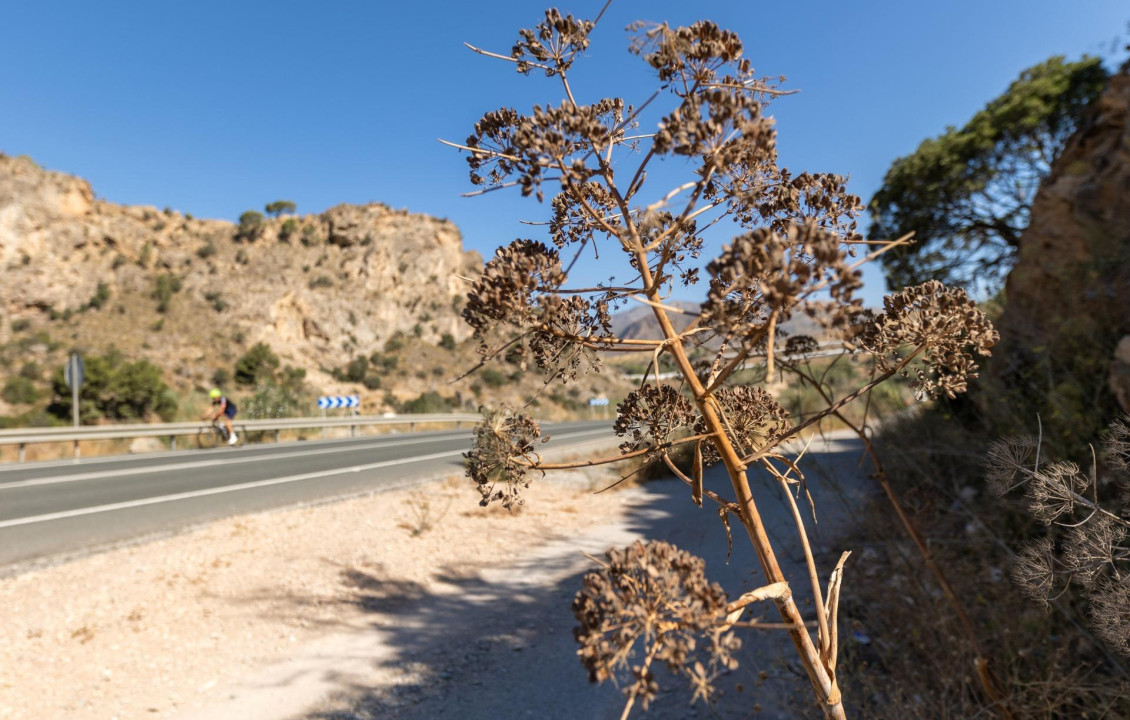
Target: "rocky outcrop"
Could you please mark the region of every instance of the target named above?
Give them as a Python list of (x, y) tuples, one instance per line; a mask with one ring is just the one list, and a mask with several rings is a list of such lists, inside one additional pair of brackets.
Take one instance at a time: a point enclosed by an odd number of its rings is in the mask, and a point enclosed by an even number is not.
[[(255, 342), (267, 342), (286, 363), (306, 368), (317, 378), (318, 370), (339, 367), (357, 354), (369, 355), (397, 333), (434, 345), (446, 333), (460, 340), (469, 333), (459, 316), (467, 286), (464, 277), (477, 275), (483, 262), (477, 253), (464, 251), (459, 230), (452, 223), (375, 203), (362, 206), (340, 205), (318, 215), (273, 217), (244, 233), (231, 222), (195, 219), (170, 209), (123, 206), (97, 199), (86, 180), (40, 168), (31, 159), (0, 156), (0, 346), (40, 329), (57, 341), (99, 351), (111, 343), (132, 356), (147, 356), (187, 383), (207, 382), (213, 370)], [(164, 312), (158, 312), (158, 277), (171, 276), (175, 290)]]
[(1035, 413), (1058, 428), (1067, 444), (1086, 443), (1117, 411), (1111, 380), (1119, 375), (1113, 365), (1120, 340), (1130, 333), (1130, 74), (1124, 67), (1098, 102), (1090, 117), (1070, 140), (1034, 199), (1030, 224), (1020, 241), (1018, 261), (1007, 280), (1005, 310), (999, 324), (1003, 340), (989, 368), (989, 380), (1005, 393), (986, 393), (981, 404), (992, 415), (996, 404), (1023, 416), (1017, 421), (1026, 428), (1036, 425)]

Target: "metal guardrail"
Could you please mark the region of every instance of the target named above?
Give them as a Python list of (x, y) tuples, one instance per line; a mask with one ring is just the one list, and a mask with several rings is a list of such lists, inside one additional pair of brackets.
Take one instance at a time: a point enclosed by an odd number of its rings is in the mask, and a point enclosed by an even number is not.
[[(78, 442), (90, 440), (125, 439), (144, 437), (169, 437), (171, 449), (175, 449), (177, 436), (197, 435), (201, 430), (210, 427), (206, 422), (192, 422), (98, 425), (73, 427), (33, 428), (8, 429), (0, 430), (0, 445), (19, 445), (19, 461), (23, 461), (27, 444), (73, 442), (75, 457), (78, 457)], [(351, 435), (356, 435), (356, 427), (378, 425), (408, 425), (411, 432), (419, 423), (453, 423), (458, 427), (463, 422), (472, 423), (482, 420), (479, 414), (411, 414), (413, 415), (287, 418), (235, 421), (236, 426), (250, 432), (274, 431), (276, 442), (282, 429), (323, 429), (342, 427), (351, 427)]]

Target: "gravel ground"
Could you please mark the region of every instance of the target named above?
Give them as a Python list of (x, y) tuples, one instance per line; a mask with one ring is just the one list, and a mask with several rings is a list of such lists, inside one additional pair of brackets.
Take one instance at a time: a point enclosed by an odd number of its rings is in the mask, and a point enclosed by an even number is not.
[(609, 523), (624, 512), (621, 493), (592, 494), (588, 489), (610, 477), (606, 469), (574, 474), (563, 483), (539, 483), (530, 491), (528, 508), (514, 514), (477, 507), (477, 494), (461, 479), (433, 484), (424, 489), (392, 492), (326, 505), (225, 519), (182, 535), (116, 550), (0, 580), (0, 602), (6, 620), (0, 628), (0, 719), (16, 720), (163, 718), (212, 702), (236, 679), (300, 654), (297, 650), (317, 639), (368, 626), (374, 610), (398, 605), (492, 565), (514, 561), (533, 548), (593, 525)]

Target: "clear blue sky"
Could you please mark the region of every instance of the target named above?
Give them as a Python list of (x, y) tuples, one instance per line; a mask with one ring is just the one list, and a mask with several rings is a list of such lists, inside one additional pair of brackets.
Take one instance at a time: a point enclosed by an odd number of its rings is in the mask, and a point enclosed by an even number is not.
[[(0, 152), (32, 155), (41, 165), (88, 178), (99, 196), (113, 202), (171, 207), (201, 217), (233, 219), (274, 199), (293, 199), (301, 212), (319, 212), (338, 203), (376, 201), (453, 220), (463, 231), (465, 245), (488, 256), (497, 245), (533, 233), (517, 220), (545, 220), (546, 208), (512, 194), (467, 199), (459, 195), (469, 189), (463, 156), (438, 144), (437, 138), (462, 141), (483, 112), (508, 104), (524, 110), (532, 103), (560, 102), (560, 86), (541, 77), (520, 78), (508, 64), (473, 55), (462, 42), (507, 54), (519, 27), (531, 27), (548, 5), (528, 2), (214, 2), (67, 2), (8, 2), (0, 10)], [(962, 124), (1023, 70), (1053, 54), (1107, 56), (1124, 45), (1130, 9), (1123, 0), (1001, 0), (826, 2), (616, 0), (595, 32), (589, 58), (578, 62), (576, 81), (583, 99), (618, 93), (637, 103), (652, 91), (645, 66), (626, 52), (625, 25), (636, 19), (685, 24), (704, 17), (738, 32), (757, 71), (788, 76), (787, 87), (802, 92), (775, 102), (782, 163), (793, 169), (850, 174), (850, 189), (868, 200), (891, 162), (950, 124)], [(557, 6), (578, 16), (594, 16), (604, 0), (585, 0)], [(873, 304), (882, 294), (881, 274), (870, 272), (866, 297)], [(589, 263), (583, 273), (598, 278), (610, 273)]]

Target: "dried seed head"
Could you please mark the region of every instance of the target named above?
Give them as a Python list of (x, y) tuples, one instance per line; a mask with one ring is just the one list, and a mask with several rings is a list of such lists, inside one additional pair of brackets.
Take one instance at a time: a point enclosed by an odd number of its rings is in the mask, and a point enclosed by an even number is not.
[(485, 506), (494, 501), (500, 501), (505, 509), (512, 510), (524, 502), (520, 497), (520, 491), (531, 484), (527, 476), (530, 464), (539, 458), (534, 449), (536, 441), (546, 442), (548, 436), (542, 438), (539, 424), (525, 414), (514, 414), (506, 408), (484, 414), (484, 418), (475, 429), (472, 449), (465, 454), (467, 475), (474, 481), (481, 495), (480, 505)]
[(1026, 472), (1034, 468), (1034, 460), (1037, 448), (1034, 438), (1021, 436), (1009, 436), (996, 441), (989, 447), (985, 466), (986, 480), (990, 488), (997, 494), (1003, 496), (1027, 480)]
[(1012, 575), (1014, 580), (1026, 595), (1047, 605), (1055, 587), (1055, 561), (1053, 540), (1044, 536), (1032, 542), (1023, 548), (1015, 559)]
[(531, 70), (540, 66), (549, 77), (562, 73), (570, 67), (576, 54), (587, 49), (589, 42), (588, 35), (595, 25), (593, 21), (574, 19), (572, 15), (563, 16), (556, 8), (545, 10), (545, 20), (537, 24), (534, 29), (523, 29), (519, 31), (520, 39), (512, 49), (511, 56), (516, 62), (517, 72), (528, 75)]
[(1089, 481), (1076, 464), (1069, 462), (1060, 462), (1047, 465), (1032, 475), (1028, 485), (1029, 509), (1036, 518), (1047, 524), (1051, 524), (1062, 516), (1071, 514), (1074, 510), (1078, 494), (1087, 489)]
[(1104, 581), (1090, 596), (1091, 623), (1097, 635), (1109, 646), (1120, 654), (1130, 656), (1130, 583), (1130, 579), (1124, 574), (1121, 579)]
[(538, 299), (558, 288), (565, 278), (557, 252), (537, 241), (518, 239), (506, 246), (499, 248), (474, 283), (462, 315), (466, 322), (475, 330), (476, 336), (481, 338), (494, 326), (501, 323), (522, 328), (532, 325), (540, 314)]
[[(788, 426), (788, 412), (763, 388), (755, 386), (726, 386), (719, 389), (714, 396), (725, 422), (726, 433), (740, 455), (759, 450), (786, 430)], [(705, 464), (714, 464), (722, 458), (713, 442), (703, 446), (703, 459)], [(695, 435), (708, 432), (705, 419), (700, 417), (695, 426)]]
[(1063, 561), (1065, 568), (1072, 573), (1072, 579), (1089, 589), (1094, 588), (1096, 584), (1114, 564), (1118, 545), (1126, 536), (1126, 529), (1105, 515), (1097, 514), (1082, 524), (1069, 529), (1063, 541)]
[[(707, 697), (712, 690), (712, 679), (723, 669), (736, 669), (734, 654), (740, 647), (740, 640), (722, 629), (727, 597), (721, 587), (706, 580), (703, 560), (660, 540), (608, 551), (604, 568), (587, 573), (573, 603), (573, 612), (579, 624), (573, 633), (581, 648), (577, 652), (593, 683), (632, 673), (624, 693), (642, 699), (645, 708), (659, 688), (648, 663), (629, 666), (632, 659), (653, 657), (666, 665), (670, 672), (687, 676), (695, 690), (695, 697)], [(700, 645), (696, 636), (705, 633), (709, 641)]]
[(1107, 461), (1115, 468), (1124, 471), (1130, 471), (1130, 414), (1112, 422), (1104, 436), (1104, 448)]
[(629, 438), (619, 447), (625, 453), (644, 447), (654, 447), (670, 441), (682, 430), (690, 426), (696, 418), (695, 406), (673, 386), (665, 385), (647, 385), (630, 393), (618, 407), (614, 431), (617, 436)]
[(758, 337), (766, 335), (773, 313), (778, 323), (786, 321), (817, 286), (826, 287), (839, 305), (851, 305), (853, 292), (861, 285), (859, 272), (849, 268), (840, 236), (809, 222), (802, 225), (792, 225), (784, 234), (764, 227), (738, 237), (706, 268), (712, 279), (708, 297), (701, 310), (703, 321), (723, 332), (731, 332), (740, 337)]
[(904, 376), (914, 375), (912, 386), (919, 397), (937, 397), (943, 393), (952, 398), (967, 389), (967, 379), (977, 377), (973, 353), (987, 357), (999, 337), (987, 318), (960, 288), (948, 288), (934, 280), (886, 296), (883, 311), (855, 338), (855, 343), (874, 355), (880, 372), (894, 371), (904, 359), (905, 350), (923, 349), (916, 361), (901, 371)]

